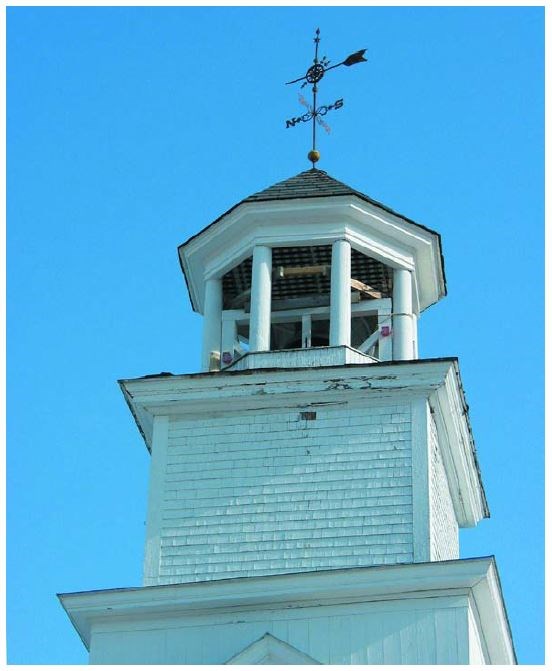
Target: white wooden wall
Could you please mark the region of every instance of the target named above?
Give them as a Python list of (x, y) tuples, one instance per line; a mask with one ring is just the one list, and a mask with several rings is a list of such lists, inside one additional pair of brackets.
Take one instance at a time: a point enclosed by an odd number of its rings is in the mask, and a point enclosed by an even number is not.
[(413, 562), (412, 541), (411, 420), (410, 405), (342, 404), (304, 409), (316, 413), (316, 419), (305, 419), (301, 409), (248, 411), (237, 414), (216, 413), (170, 421), (166, 459), (160, 459), (165, 471), (151, 486), (157, 488), (160, 559), (150, 558), (144, 584), (165, 584), (221, 578), (295, 572), (315, 569)]
[(191, 618), (162, 618), (148, 623), (118, 622), (97, 626), (92, 636), (90, 664), (222, 664), (267, 632), (297, 648), (324, 664), (467, 664), (469, 658), (467, 596), (450, 596), (427, 599), (414, 599), (317, 607), (255, 611), (241, 611), (230, 614), (195, 616)]

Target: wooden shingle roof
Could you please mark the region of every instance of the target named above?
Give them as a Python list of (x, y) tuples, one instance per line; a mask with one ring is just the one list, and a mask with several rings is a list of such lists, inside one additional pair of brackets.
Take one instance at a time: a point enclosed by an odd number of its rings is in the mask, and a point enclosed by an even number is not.
[(440, 237), (437, 232), (399, 213), (382, 203), (330, 176), (326, 172), (316, 168), (311, 168), (293, 177), (277, 183), (242, 200), (239, 204), (256, 202), (312, 198), (353, 195), (385, 211)]
[[(330, 176), (324, 171), (317, 168), (312, 168), (285, 180), (276, 183), (264, 189), (250, 195), (238, 202), (207, 226), (178, 247), (179, 261), (187, 284), (189, 289), (188, 279), (184, 265), (184, 258), (186, 251), (193, 242), (217, 225), (223, 219), (242, 206), (251, 206), (288, 201), (297, 201), (313, 199), (353, 197), (363, 201), (380, 210), (388, 213), (407, 223), (425, 231), (436, 237), (437, 254), (440, 258), (440, 280), (439, 297), (428, 303), (427, 307), (447, 293), (444, 265), (441, 244), (441, 237), (439, 233), (395, 211), (384, 204), (373, 199), (367, 195)], [(391, 287), (387, 277), (381, 280), (386, 286), (377, 289), (388, 295)], [(192, 304), (196, 310), (198, 306), (192, 297)], [(251, 268), (244, 268), (249, 273)], [(377, 282), (373, 277), (372, 282)]]
[(269, 187), (246, 198), (243, 202), (250, 202), (287, 199), (347, 195), (362, 195), (347, 185), (331, 177), (324, 171), (314, 168), (312, 168), (286, 180), (277, 183)]
[(409, 223), (419, 227), (435, 235), (440, 239), (440, 234), (433, 230), (395, 211), (386, 205), (371, 198), (367, 195), (354, 189), (330, 176), (324, 171), (315, 168), (311, 168), (288, 179), (284, 180), (251, 195), (238, 202), (209, 225), (180, 245), (179, 249), (183, 247), (217, 223), (241, 205), (247, 203), (340, 196), (353, 195)]

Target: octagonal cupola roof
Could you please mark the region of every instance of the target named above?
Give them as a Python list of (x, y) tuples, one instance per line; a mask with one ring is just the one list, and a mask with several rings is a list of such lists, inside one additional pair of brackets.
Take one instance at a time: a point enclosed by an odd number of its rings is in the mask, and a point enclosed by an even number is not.
[(420, 312), (447, 294), (440, 234), (419, 224), (366, 195), (335, 179), (322, 170), (312, 168), (251, 195), (239, 202), (198, 233), (178, 247), (179, 257), (194, 310), (203, 314), (205, 282), (210, 278), (223, 277), (250, 257), (255, 245), (292, 249), (327, 245), (339, 239), (348, 239), (353, 249), (366, 257), (391, 268), (404, 268), (413, 272), (416, 311)]

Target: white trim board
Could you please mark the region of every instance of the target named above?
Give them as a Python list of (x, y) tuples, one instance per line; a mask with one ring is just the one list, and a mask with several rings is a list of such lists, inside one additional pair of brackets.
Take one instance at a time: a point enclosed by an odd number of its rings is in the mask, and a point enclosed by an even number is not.
[(231, 610), (302, 607), (377, 601), (394, 600), (464, 594), (476, 607), (490, 662), (494, 664), (515, 664), (515, 653), (493, 556), (482, 558), (375, 567), (319, 571), (283, 575), (208, 581), (209, 582), (115, 590), (108, 590), (58, 595), (62, 604), (85, 645), (89, 650), (92, 628), (98, 623), (131, 621), (135, 623), (153, 618), (188, 618), (200, 613), (216, 614)]
[(353, 195), (342, 195), (304, 200), (255, 202), (242, 203), (178, 248), (194, 310), (203, 313), (204, 287), (206, 279), (220, 276), (251, 255), (254, 245), (277, 246), (316, 245), (329, 244), (339, 239), (347, 239), (355, 249), (392, 267), (400, 267), (415, 271), (415, 303), (421, 311), (438, 301), (446, 293), (443, 273), (439, 238), (437, 234), (394, 215)]

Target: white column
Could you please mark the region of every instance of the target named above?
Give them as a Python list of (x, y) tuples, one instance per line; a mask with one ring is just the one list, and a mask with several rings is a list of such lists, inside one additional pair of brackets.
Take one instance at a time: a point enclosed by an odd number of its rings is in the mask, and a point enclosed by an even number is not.
[(250, 321), (250, 332), (249, 336), (250, 346), (250, 351), (266, 351), (270, 350), (271, 293), (272, 257), (272, 248), (264, 246), (255, 246), (253, 252)]
[(233, 359), (235, 350), (237, 343), (237, 324), (235, 318), (229, 315), (227, 310), (223, 314), (222, 322), (221, 369), (222, 369), (230, 364), (224, 361), (224, 356), (225, 352), (229, 353)]
[(393, 280), (393, 360), (406, 360), (414, 358), (413, 343), (413, 331), (412, 316), (413, 312), (412, 303), (412, 276), (410, 271), (403, 269), (395, 269)]
[(332, 246), (331, 277), (330, 312), (330, 337), (329, 342), (330, 346), (339, 345), (350, 345), (351, 335), (351, 247), (349, 242), (345, 240), (336, 240)]
[(310, 348), (312, 343), (312, 319), (311, 314), (303, 314), (302, 317), (302, 339), (301, 348)]
[(205, 284), (204, 314), (203, 327), (202, 371), (210, 371), (211, 355), (214, 351), (220, 358), (221, 340), (222, 302), (222, 279), (208, 279)]
[(378, 310), (378, 329), (381, 333), (384, 327), (389, 328), (389, 335), (385, 336), (380, 336), (378, 347), (378, 357), (380, 361), (388, 361), (392, 360), (392, 315), (392, 301), (389, 299), (385, 299), (386, 305), (384, 309)]

